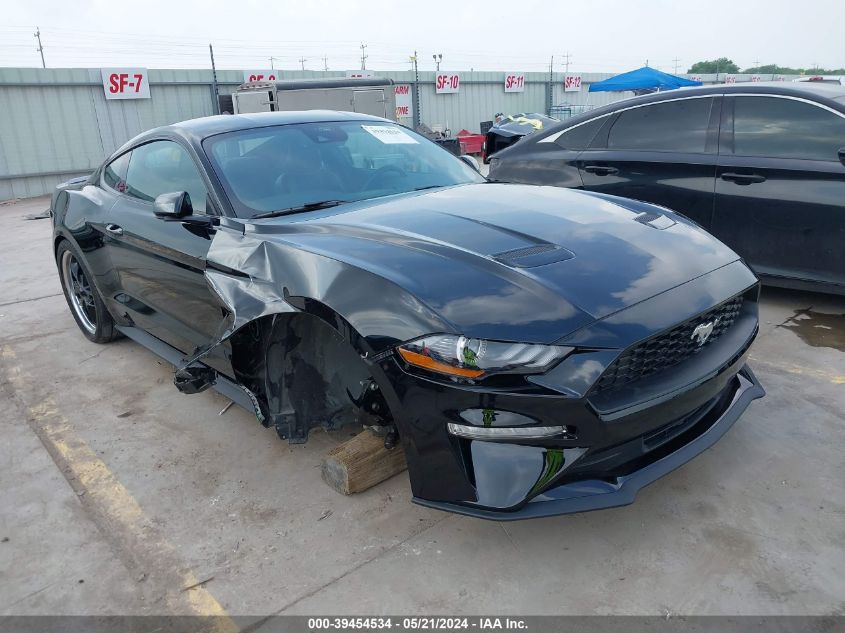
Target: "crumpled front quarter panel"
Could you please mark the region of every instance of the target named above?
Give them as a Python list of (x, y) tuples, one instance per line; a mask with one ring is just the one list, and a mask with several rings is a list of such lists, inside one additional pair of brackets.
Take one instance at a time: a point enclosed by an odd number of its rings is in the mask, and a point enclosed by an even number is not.
[(265, 315), (298, 310), (288, 299), (305, 298), (320, 302), (344, 318), (367, 343), (369, 348), (359, 351), (377, 353), (406, 340), (436, 331), (449, 331), (450, 326), (437, 317), (432, 311), (400, 287), (381, 277), (358, 267), (317, 253), (310, 252), (274, 233), (264, 233), (247, 224), (244, 231), (224, 227), (217, 231), (208, 253), (206, 277), (222, 303), (232, 313), (225, 331), (221, 333), (221, 339), (253, 320)]

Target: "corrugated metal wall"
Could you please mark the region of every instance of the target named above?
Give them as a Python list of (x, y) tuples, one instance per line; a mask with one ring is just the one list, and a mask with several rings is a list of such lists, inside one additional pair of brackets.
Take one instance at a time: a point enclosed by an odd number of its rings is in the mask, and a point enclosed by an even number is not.
[[(89, 173), (109, 154), (126, 141), (147, 129), (179, 121), (213, 114), (212, 75), (211, 70), (150, 70), (150, 99), (128, 100), (105, 100), (99, 69), (36, 69), (0, 68), (0, 200), (48, 194), (57, 184), (74, 176)], [(419, 73), (421, 121), (431, 127), (438, 125), (455, 133), (462, 129), (478, 132), (480, 122), (492, 120), (496, 113), (546, 112), (549, 77), (547, 73), (527, 73), (524, 93), (504, 93), (504, 72), (460, 72), (461, 81), (459, 94), (436, 94), (434, 84), (435, 72)], [(552, 103), (556, 107), (572, 106), (559, 111), (562, 117), (628, 97), (632, 93), (588, 93), (588, 84), (607, 78), (612, 74), (581, 73), (583, 83), (581, 92), (563, 92), (564, 73), (554, 73)], [(228, 94), (243, 82), (243, 71), (226, 70), (217, 72), (220, 94)], [(284, 79), (343, 77), (344, 72), (281, 71)], [(398, 83), (413, 83), (413, 72), (378, 72)], [(715, 82), (716, 76), (703, 76), (704, 83)], [(737, 75), (737, 81), (749, 81), (751, 76)]]

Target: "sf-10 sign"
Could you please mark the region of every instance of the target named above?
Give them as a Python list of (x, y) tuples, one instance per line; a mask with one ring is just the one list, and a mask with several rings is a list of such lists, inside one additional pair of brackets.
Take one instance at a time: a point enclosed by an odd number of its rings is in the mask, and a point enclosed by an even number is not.
[(524, 74), (507, 74), (505, 77), (504, 89), (506, 93), (517, 93), (524, 92), (525, 79)]
[(145, 99), (150, 98), (150, 92), (148, 80), (148, 70), (144, 68), (102, 68), (101, 72), (104, 90), (106, 99)]
[(435, 84), (436, 94), (443, 94), (458, 93), (460, 85), (460, 78), (458, 74), (437, 74)]

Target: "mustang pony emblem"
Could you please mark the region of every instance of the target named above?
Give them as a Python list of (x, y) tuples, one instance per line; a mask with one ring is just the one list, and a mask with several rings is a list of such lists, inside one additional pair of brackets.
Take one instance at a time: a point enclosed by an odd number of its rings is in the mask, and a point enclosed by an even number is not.
[(707, 323), (701, 323), (692, 331), (691, 339), (696, 339), (699, 346), (703, 346), (707, 341), (711, 335), (716, 325), (720, 322), (720, 317)]

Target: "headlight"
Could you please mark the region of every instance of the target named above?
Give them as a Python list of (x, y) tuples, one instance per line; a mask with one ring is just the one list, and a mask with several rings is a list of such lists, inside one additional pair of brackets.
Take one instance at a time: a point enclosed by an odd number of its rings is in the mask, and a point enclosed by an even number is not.
[(511, 373), (530, 374), (543, 373), (571, 353), (574, 348), (566, 347), (489, 341), (454, 335), (432, 335), (404, 344), (397, 348), (401, 357), (411, 365), (435, 372), (457, 377), (475, 379), (492, 374)]

